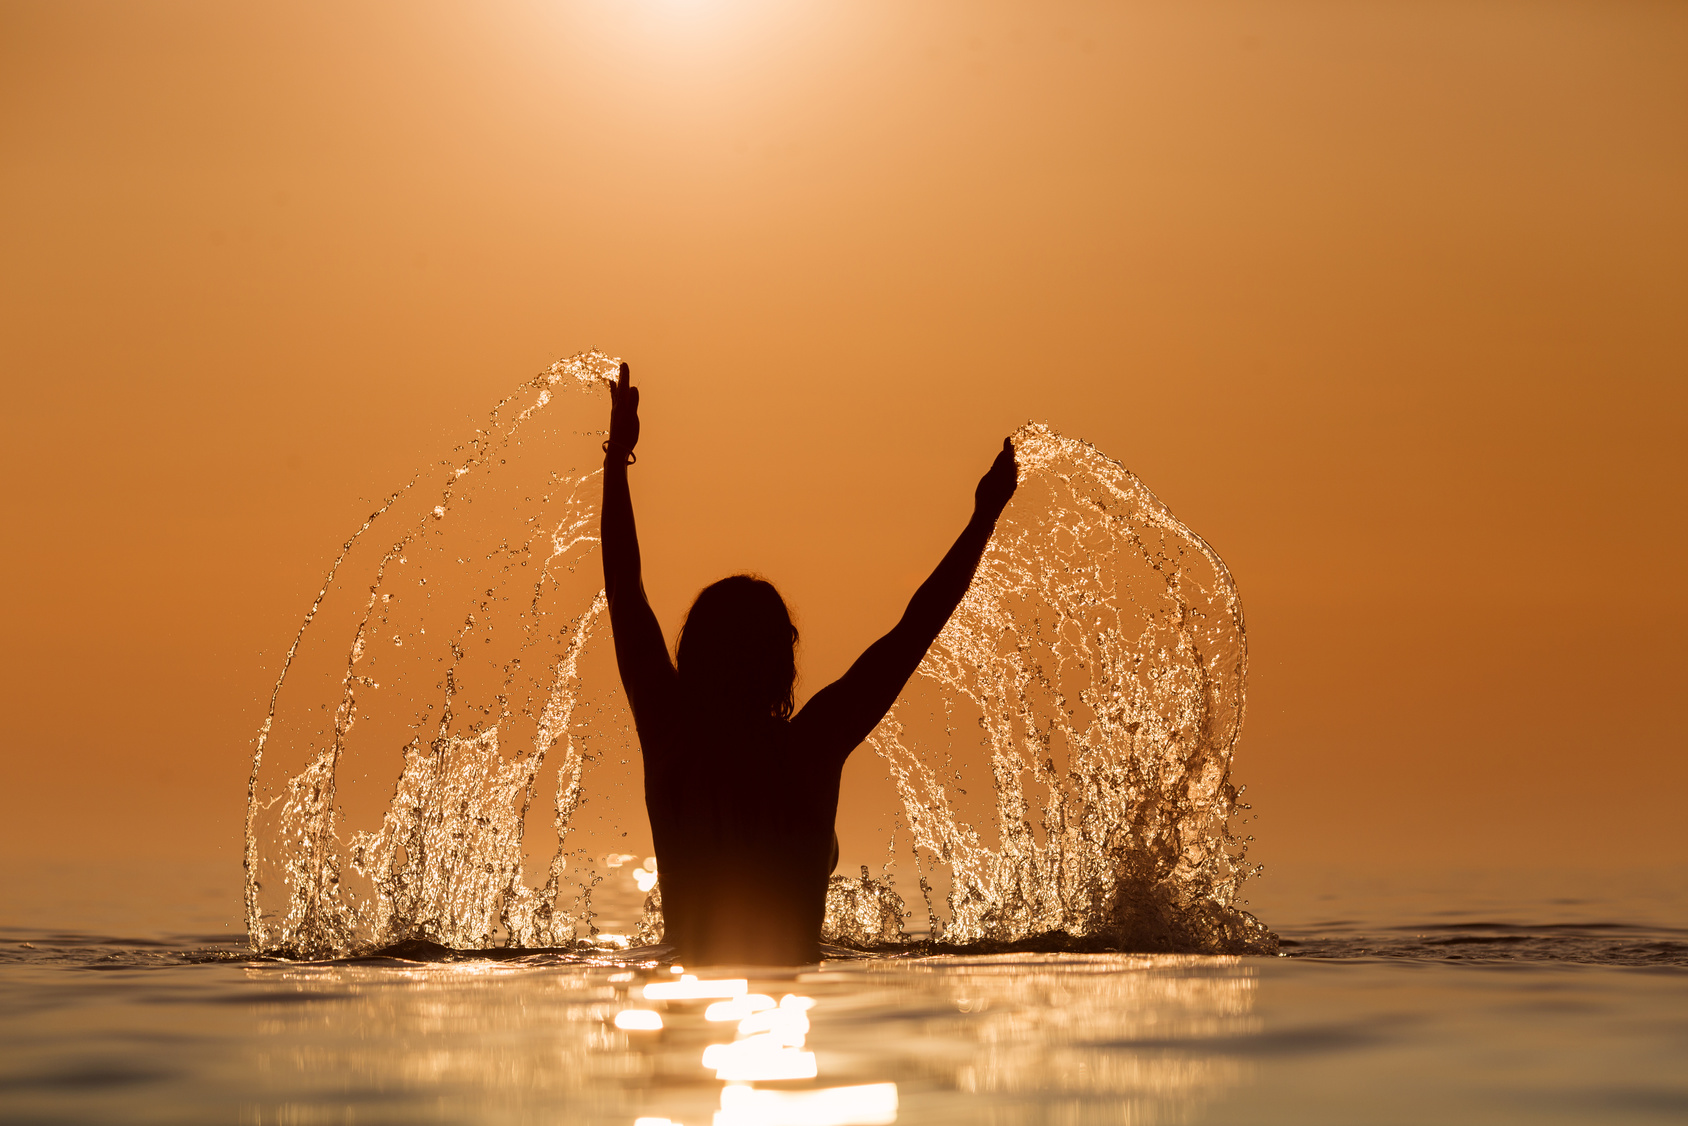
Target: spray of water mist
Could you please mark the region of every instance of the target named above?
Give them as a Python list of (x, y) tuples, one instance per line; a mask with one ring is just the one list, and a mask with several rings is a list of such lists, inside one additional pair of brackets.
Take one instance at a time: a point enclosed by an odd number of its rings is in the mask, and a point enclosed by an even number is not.
[[(626, 785), (635, 743), (614, 669), (597, 567), (598, 442), (617, 359), (594, 351), (559, 362), (518, 389), (456, 453), (387, 498), (343, 545), (287, 653), (254, 749), (246, 829), (247, 923), (253, 947), (301, 956), (334, 956), (413, 938), (459, 948), (574, 946), (597, 936), (592, 893), (605, 875), (576, 840), (587, 802)], [(1240, 602), (1223, 561), (1125, 469), (1086, 444), (1030, 423), (1013, 436), (1023, 477), (969, 592), (894, 710), (868, 740), (898, 790), (902, 807), (882, 871), (832, 880), (825, 938), (849, 946), (1049, 944), (1231, 953), (1272, 950), (1276, 939), (1236, 902), (1250, 867), (1233, 826), (1242, 808), (1229, 775), (1244, 708), (1246, 645)], [(631, 941), (661, 938), (659, 884)], [(341, 784), (349, 760), (378, 790)], [(920, 895), (913, 911), (901, 893), (912, 873)], [(625, 800), (615, 817), (639, 815)]]

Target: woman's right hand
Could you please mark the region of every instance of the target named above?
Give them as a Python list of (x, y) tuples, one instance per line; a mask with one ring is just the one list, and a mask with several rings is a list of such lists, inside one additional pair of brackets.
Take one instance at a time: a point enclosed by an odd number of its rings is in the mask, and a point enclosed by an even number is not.
[(608, 441), (608, 446), (618, 449), (624, 456), (632, 453), (639, 437), (640, 423), (637, 412), (640, 391), (631, 385), (629, 364), (623, 362), (620, 366), (617, 382), (611, 388), (612, 407)]

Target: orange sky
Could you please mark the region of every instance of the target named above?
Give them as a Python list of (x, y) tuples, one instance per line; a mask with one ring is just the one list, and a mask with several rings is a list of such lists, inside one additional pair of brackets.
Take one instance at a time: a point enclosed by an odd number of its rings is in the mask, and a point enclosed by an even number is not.
[(999, 438), (1030, 417), (1091, 441), (1128, 465), (1231, 564), (1247, 610), (1252, 656), (1249, 715), (1235, 770), (1258, 809), (1256, 856), (1270, 867), (1682, 864), (1683, 427), (1688, 290), (1688, 8), (1670, 3), (754, 3), (735, 0), (561, 0), (470, 5), (7, 4), (0, 12), (0, 357), (6, 376), (8, 630), (0, 849), (13, 864), (52, 853), (238, 859), (248, 752), (276, 664), (337, 546), (376, 497), (461, 440), (500, 396), (557, 357), (595, 346), (630, 359), (644, 388), (645, 433), (635, 483), (652, 597), (671, 634), (695, 589), (731, 570), (755, 568), (783, 587), (805, 631), (804, 686), (822, 685), (888, 624), (955, 533)]

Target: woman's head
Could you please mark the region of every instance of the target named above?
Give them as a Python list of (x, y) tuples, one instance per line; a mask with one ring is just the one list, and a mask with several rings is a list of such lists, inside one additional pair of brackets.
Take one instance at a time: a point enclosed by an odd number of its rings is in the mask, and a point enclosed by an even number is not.
[(787, 718), (792, 714), (797, 632), (785, 603), (773, 585), (754, 575), (735, 575), (712, 584), (700, 591), (681, 629), (676, 656), (681, 687), (700, 702), (738, 712)]

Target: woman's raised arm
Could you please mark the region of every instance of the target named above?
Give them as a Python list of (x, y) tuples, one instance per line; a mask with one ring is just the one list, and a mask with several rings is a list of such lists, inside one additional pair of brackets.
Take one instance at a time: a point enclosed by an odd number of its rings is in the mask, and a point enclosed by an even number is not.
[(659, 624), (643, 589), (641, 560), (627, 473), (639, 435), (638, 389), (631, 386), (629, 366), (623, 362), (613, 389), (609, 440), (605, 441), (604, 488), (601, 510), (601, 540), (605, 585), (619, 673), (636, 718), (653, 718), (676, 689), (676, 676)]
[(917, 590), (894, 629), (870, 646), (841, 678), (817, 693), (791, 722), (807, 729), (807, 737), (845, 757), (879, 724), (968, 589), (998, 517), (1017, 487), (1018, 469), (1011, 440), (1005, 438), (1002, 450), (976, 489), (974, 515), (943, 559)]

